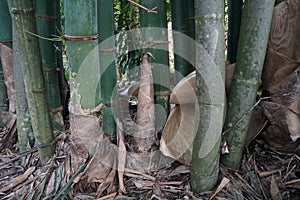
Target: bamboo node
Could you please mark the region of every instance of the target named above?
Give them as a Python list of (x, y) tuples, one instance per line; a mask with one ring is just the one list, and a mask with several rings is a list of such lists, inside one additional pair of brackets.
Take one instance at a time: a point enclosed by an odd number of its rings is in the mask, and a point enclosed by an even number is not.
[(87, 36), (72, 36), (64, 35), (63, 38), (67, 41), (84, 41), (93, 40), (97, 40), (99, 38), (98, 33), (97, 35)]
[(27, 14), (32, 15), (32, 17), (34, 13), (34, 9), (23, 9), (11, 8), (11, 13), (14, 14), (21, 14), (21, 13), (26, 15)]
[(197, 20), (205, 20), (209, 19), (216, 20), (216, 21), (221, 20), (223, 21), (224, 15), (220, 13), (219, 14), (213, 13), (214, 14), (199, 16), (195, 16), (194, 19)]
[(46, 143), (42, 144), (39, 144), (37, 145), (39, 149), (44, 149), (45, 148), (54, 146), (56, 142), (54, 139), (51, 143), (44, 144)]
[(3, 41), (0, 41), (0, 43), (5, 45), (6, 44), (12, 44), (14, 42), (11, 40), (7, 40)]
[(60, 68), (55, 68), (43, 67), (44, 72), (46, 73), (55, 72), (59, 72), (60, 70)]
[(147, 42), (142, 42), (141, 45), (142, 46), (147, 48), (156, 46), (163, 45), (168, 46), (169, 42), (170, 41), (145, 41)]
[(51, 16), (37, 15), (35, 15), (35, 18), (38, 19), (44, 19), (50, 21), (56, 21), (57, 19), (57, 17)]
[(233, 75), (233, 79), (235, 79), (239, 81), (244, 84), (249, 86), (252, 85), (256, 86), (257, 84), (257, 82), (252, 80), (253, 79), (246, 79), (243, 77), (239, 75), (235, 74)]
[(116, 51), (116, 48), (110, 48), (112, 49), (99, 50), (99, 55), (105, 55), (113, 53)]
[(43, 88), (40, 88), (32, 89), (33, 94), (34, 93), (42, 93), (46, 91), (46, 89), (44, 86)]
[(59, 106), (59, 107), (51, 109), (50, 112), (55, 115), (56, 114), (63, 111), (63, 106)]

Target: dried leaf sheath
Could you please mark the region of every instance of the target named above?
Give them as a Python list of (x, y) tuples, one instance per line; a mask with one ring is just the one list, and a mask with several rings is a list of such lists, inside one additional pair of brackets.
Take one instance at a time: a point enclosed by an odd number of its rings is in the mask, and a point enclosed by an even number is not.
[(141, 69), (141, 74), (140, 87), (138, 97), (139, 105), (138, 103), (137, 118), (138, 131), (135, 135), (135, 140), (137, 147), (137, 152), (146, 152), (150, 150), (156, 139), (155, 136), (155, 112), (153, 82), (150, 57), (148, 53), (144, 54)]

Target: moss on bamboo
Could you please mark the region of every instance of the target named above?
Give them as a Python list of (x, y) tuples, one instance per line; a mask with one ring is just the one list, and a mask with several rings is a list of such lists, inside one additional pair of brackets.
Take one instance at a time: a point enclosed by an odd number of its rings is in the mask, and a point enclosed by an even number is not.
[(246, 1), (244, 7), (242, 16), (241, 29), (239, 44), (237, 55), (237, 60), (229, 97), (228, 102), (227, 113), (224, 128), (226, 132), (226, 139), (229, 150), (229, 154), (222, 156), (222, 163), (229, 168), (237, 169), (242, 158), (247, 130), (249, 125), (251, 114), (244, 115), (246, 112), (250, 111), (255, 102), (256, 97), (256, 93), (260, 83), (261, 74), (264, 62), (273, 10), (275, 0), (262, 1), (258, 0), (254, 0), (252, 1)]
[(224, 50), (224, 28), (223, 24), (224, 10), (224, 3), (222, 0), (214, 1), (207, 0), (205, 1), (195, 1), (195, 37), (200, 46), (196, 48), (196, 91), (197, 97), (195, 123), (197, 128), (195, 128), (196, 134), (194, 139), (193, 148), (191, 170), (191, 182), (192, 190), (197, 193), (212, 190), (215, 186), (218, 179), (219, 169), (219, 153), (221, 137), (225, 99), (224, 79), (225, 73)]
[(38, 38), (32, 35), (31, 33), (36, 33), (36, 25), (34, 17), (34, 11), (33, 2), (30, 0), (26, 1), (20, 0), (8, 0), (8, 3), (15, 29), (14, 30), (15, 41), (18, 45), (19, 55), (22, 72), (24, 76), (25, 90), (31, 118), (32, 127), (35, 135), (37, 148), (41, 159), (53, 156), (55, 152), (55, 140), (46, 97), (46, 93), (45, 84), (39, 47)]

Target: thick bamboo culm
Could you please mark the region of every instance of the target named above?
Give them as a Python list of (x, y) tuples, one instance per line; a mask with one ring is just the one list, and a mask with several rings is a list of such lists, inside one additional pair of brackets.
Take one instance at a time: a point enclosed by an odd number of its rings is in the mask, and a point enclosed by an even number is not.
[[(170, 2), (171, 6), (172, 24), (172, 29), (181, 33), (185, 34), (191, 38), (192, 39), (194, 39), (194, 28), (195, 30), (194, 23), (194, 0), (171, 0)], [(179, 81), (181, 78), (186, 76), (194, 70), (193, 63), (191, 63), (184, 59), (178, 55), (174, 54), (174, 67), (177, 73), (178, 71), (179, 73), (177, 77), (176, 76), (176, 81)], [(176, 33), (173, 33), (174, 52), (176, 48), (181, 48), (181, 51), (191, 52), (191, 60), (193, 56), (194, 58), (193, 50), (189, 44), (184, 41), (183, 41), (178, 38)]]
[(9, 0), (8, 3), (14, 26), (14, 38), (18, 48), (19, 52), (20, 63), (24, 79), (26, 95), (31, 118), (32, 127), (35, 136), (36, 142), (40, 157), (43, 160), (54, 155), (55, 151), (55, 140), (46, 97), (46, 87), (43, 72), (41, 56), (39, 50), (38, 38), (33, 35), (37, 32), (35, 19), (34, 18), (34, 9), (32, 1), (14, 0)]
[(234, 63), (236, 62), (236, 58), (238, 45), (240, 31), (241, 19), (242, 12), (243, 0), (228, 0), (228, 36), (227, 47), (227, 59), (230, 63)]
[[(29, 113), (29, 109), (27, 101), (25, 87), (24, 82), (24, 78), (21, 67), (19, 52), (18, 48), (18, 44), (16, 41), (13, 46), (13, 57), (14, 77), (14, 81), (16, 96), (16, 109), (17, 125), (18, 141), (18, 145), (20, 152), (24, 152), (30, 148), (28, 147), (34, 145), (34, 136), (31, 123), (31, 118)], [(13, 27), (14, 30), (17, 27)], [(15, 34), (15, 31), (12, 32)], [(15, 36), (12, 38), (16, 38)]]
[(140, 0), (139, 3), (145, 8), (140, 8), (140, 16), (141, 36), (142, 43), (144, 47), (151, 47), (149, 48), (145, 48), (145, 51), (151, 53), (152, 57), (152, 68), (154, 88), (155, 98), (155, 103), (160, 105), (160, 107), (156, 107), (155, 114), (155, 125), (158, 132), (164, 125), (169, 111), (168, 97), (169, 98), (170, 73), (169, 69), (168, 46), (167, 16), (166, 15), (166, 2), (159, 0)]
[[(267, 46), (275, 0), (262, 1), (258, 0), (253, 0), (251, 1), (245, 1), (242, 17), (241, 28), (236, 64), (227, 105), (228, 105), (224, 127), (225, 135), (229, 151), (229, 154), (222, 155), (222, 162), (225, 166), (236, 170), (239, 167), (243, 152), (246, 135), (250, 121), (252, 107), (255, 103), (256, 95), (260, 82)], [(245, 115), (248, 111), (250, 114)]]
[[(115, 45), (114, 40), (114, 0), (98, 0), (97, 3), (98, 27), (99, 40), (98, 38), (100, 56), (99, 59), (101, 77), (100, 78), (100, 90), (101, 102), (105, 104), (105, 108), (102, 110), (103, 114), (103, 132), (110, 135), (115, 136), (116, 132), (116, 125), (113, 114), (112, 109), (114, 96), (113, 93), (115, 87), (117, 83), (117, 74), (115, 61), (115, 51), (113, 51)], [(107, 63), (106, 60), (112, 61), (111, 63)]]
[(69, 74), (70, 96), (69, 108), (70, 128), (73, 138), (78, 141), (78, 145), (83, 145), (87, 151), (92, 155), (95, 151), (95, 147), (101, 135), (98, 119), (100, 112), (99, 108), (101, 107), (101, 98), (99, 93), (100, 89), (100, 73), (98, 40), (97, 13), (97, 1), (95, 0), (88, 1), (78, 0), (65, 0), (64, 4), (65, 12), (65, 36), (67, 48), (67, 54), (69, 61)]
[(201, 1), (195, 1), (195, 40), (200, 45), (196, 45), (196, 89), (197, 101), (195, 105), (196, 112), (195, 117), (195, 136), (193, 145), (191, 169), (191, 182), (192, 190), (197, 193), (207, 191), (213, 189), (218, 180), (219, 170), (219, 155), (221, 136), (224, 118), (223, 117), (225, 102), (225, 87), (224, 82), (225, 78), (224, 39), (224, 1), (220, 0), (216, 1), (206, 0)]
[(51, 118), (53, 125), (53, 127), (59, 130), (63, 130), (63, 121), (58, 119), (62, 119), (62, 110), (60, 94), (59, 82), (59, 78), (58, 74), (60, 69), (58, 67), (57, 58), (57, 54), (63, 52), (56, 50), (55, 42), (51, 40), (57, 32), (56, 21), (57, 19), (56, 6), (57, 8), (56, 1), (50, 0), (36, 0), (35, 3), (36, 10), (35, 15), (37, 26), (37, 34), (43, 38), (39, 38), (40, 50), (44, 72), (45, 80), (47, 88), (47, 98), (50, 111)]

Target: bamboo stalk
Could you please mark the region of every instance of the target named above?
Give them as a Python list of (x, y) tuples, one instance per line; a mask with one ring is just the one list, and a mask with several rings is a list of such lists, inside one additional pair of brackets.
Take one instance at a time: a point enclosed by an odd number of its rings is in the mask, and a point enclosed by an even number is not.
[[(31, 120), (27, 101), (24, 82), (24, 77), (22, 71), (20, 60), (20, 57), (18, 47), (18, 43), (14, 41), (13, 50), (13, 55), (14, 77), (14, 81), (16, 96), (16, 109), (17, 125), (18, 141), (18, 145), (20, 152), (24, 152), (28, 150), (29, 148), (29, 144), (32, 145), (34, 144), (34, 136), (31, 124)], [(17, 28), (13, 27), (13, 30)], [(15, 30), (12, 32), (15, 34)], [(12, 37), (16, 39), (16, 36)]]
[(88, 1), (82, 0), (65, 0), (64, 4), (65, 12), (65, 36), (67, 47), (67, 54), (69, 61), (69, 66), (70, 101), (69, 105), (70, 119), (70, 127), (72, 135), (78, 141), (80, 145), (84, 145), (87, 151), (92, 155), (94, 151), (93, 149), (98, 141), (100, 135), (98, 118), (100, 110), (96, 109), (101, 101), (99, 93), (100, 85), (99, 86), (100, 77), (99, 54), (97, 37), (98, 39), (97, 16), (97, 1), (95, 0)]
[(55, 151), (55, 140), (46, 97), (45, 82), (42, 67), (42, 63), (39, 49), (38, 38), (29, 33), (36, 33), (36, 25), (34, 17), (34, 9), (32, 1), (14, 0), (8, 0), (8, 3), (15, 29), (14, 30), (15, 41), (18, 45), (20, 62), (23, 75), (24, 75), (24, 79), (26, 95), (30, 113), (32, 126), (35, 136), (40, 157), (43, 160), (54, 155)]
[[(140, 9), (140, 16), (141, 36), (142, 44), (146, 44), (147, 49), (145, 49), (145, 52), (149, 52), (153, 56), (152, 63), (153, 68), (152, 68), (154, 88), (155, 98), (155, 103), (161, 106), (156, 106), (155, 116), (156, 122), (155, 120), (156, 131), (159, 131), (164, 125), (166, 121), (167, 115), (169, 112), (169, 106), (168, 102), (169, 94), (169, 82), (170, 78), (168, 54), (168, 33), (167, 29), (166, 8), (166, 2), (159, 0), (140, 0), (139, 3), (143, 6), (149, 9), (157, 8), (157, 13), (153, 12), (149, 12), (144, 9)], [(154, 27), (162, 28), (160, 29), (155, 29)]]
[(196, 48), (196, 92), (197, 98), (195, 120), (195, 135), (192, 152), (191, 175), (191, 182), (192, 190), (197, 193), (207, 191), (213, 189), (218, 179), (219, 169), (219, 155), (221, 136), (223, 124), (223, 116), (225, 101), (225, 91), (224, 82), (225, 72), (224, 49), (224, 1), (219, 0), (217, 1), (204, 0), (202, 1), (195, 1), (195, 34), (196, 40), (199, 44)]
[[(44, 72), (45, 80), (47, 88), (47, 98), (50, 111), (50, 114), (53, 125), (53, 127), (59, 130), (63, 130), (63, 127), (61, 103), (58, 74), (59, 70), (57, 63), (57, 50), (54, 41), (39, 38), (40, 52), (42, 57), (42, 61)], [(38, 35), (42, 37), (51, 39), (57, 33), (56, 22), (56, 1), (50, 0), (36, 0), (35, 3), (36, 12), (35, 15), (37, 26), (37, 31)]]
[(243, 0), (228, 0), (228, 36), (227, 60), (231, 62), (229, 63), (234, 63), (236, 62), (236, 58), (238, 45), (240, 31), (241, 19), (242, 12)]
[[(194, 25), (193, 21), (194, 0), (171, 0), (172, 25), (173, 29), (174, 30), (187, 35), (194, 39)], [(176, 72), (177, 72), (181, 73), (175, 78), (178, 82), (181, 78), (186, 76), (194, 70), (193, 64), (189, 62), (178, 55), (174, 54), (174, 64)], [(177, 48), (181, 48), (181, 51), (191, 52), (191, 55), (193, 55), (193, 49), (191, 49), (190, 45), (184, 41), (181, 40), (182, 36), (178, 38), (176, 33), (173, 33), (173, 37), (174, 49), (175, 53)]]
[[(56, 41), (54, 45), (55, 45), (57, 57), (57, 65), (59, 70), (58, 74), (59, 80), (59, 86), (60, 90), (61, 102), (63, 109), (62, 113), (63, 119), (67, 119), (69, 117), (68, 114), (69, 87), (65, 76), (65, 70), (63, 62), (63, 52), (64, 54), (63, 46), (63, 42), (61, 41)], [(57, 17), (56, 24), (56, 30), (55, 34), (59, 36), (62, 34), (62, 24), (61, 9), (61, 2), (60, 0), (56, 0), (56, 19)]]
[(114, 136), (116, 135), (116, 123), (115, 123), (112, 111), (113, 96), (113, 92), (115, 87), (117, 83), (117, 75), (116, 66), (115, 62), (107, 63), (107, 60), (115, 60), (115, 51), (107, 51), (115, 47), (114, 40), (114, 0), (97, 0), (98, 27), (99, 39), (98, 38), (99, 47), (100, 53), (99, 61), (101, 73), (100, 85), (101, 89), (100, 90), (101, 102), (107, 106), (102, 110), (103, 114), (103, 125), (102, 130), (103, 128), (104, 133)]
[(241, 26), (241, 31), (237, 55), (237, 60), (229, 97), (225, 123), (224, 128), (226, 132), (225, 136), (229, 150), (229, 154), (222, 156), (222, 163), (229, 168), (237, 169), (242, 158), (247, 130), (249, 125), (251, 114), (245, 115), (245, 113), (249, 112), (255, 103), (256, 97), (256, 93), (260, 83), (261, 74), (263, 67), (269, 35), (272, 16), (275, 0), (262, 1), (256, 0), (251, 1), (246, 1), (243, 10)]

